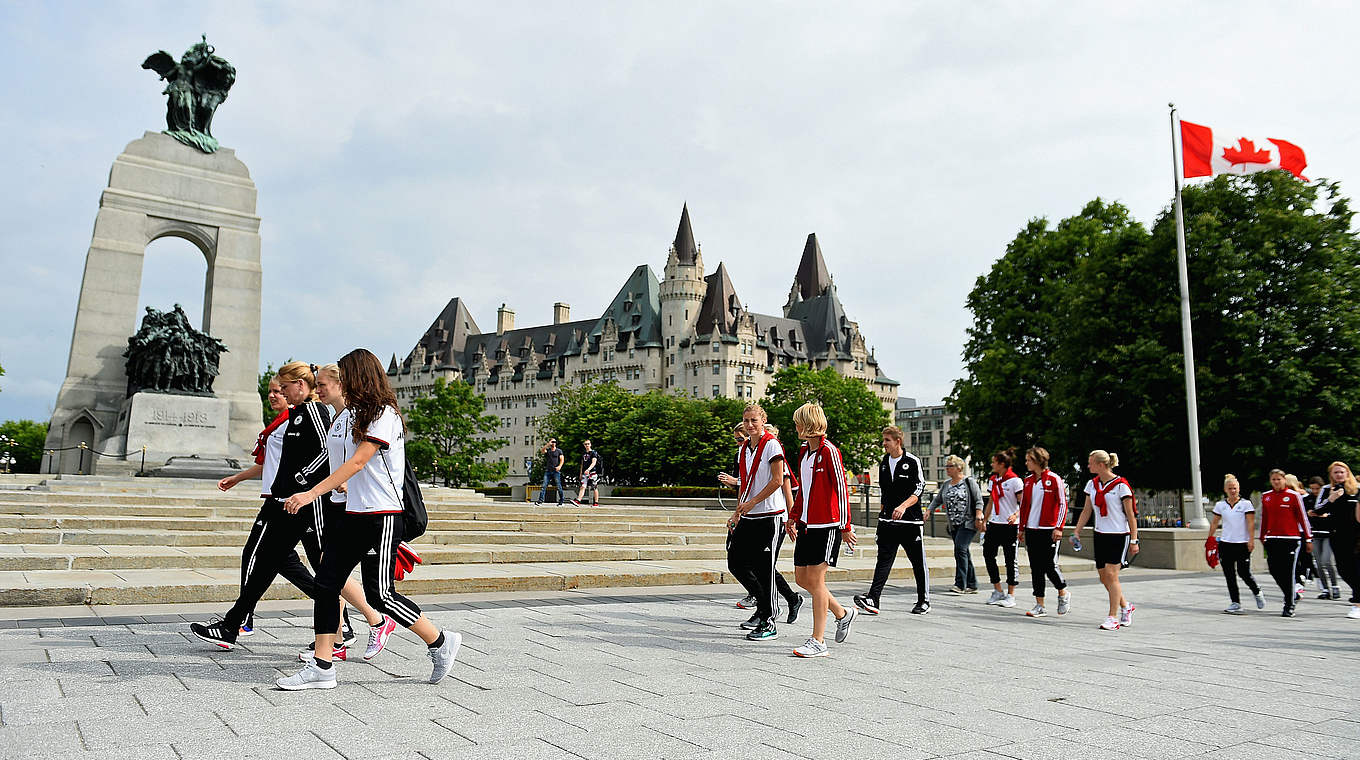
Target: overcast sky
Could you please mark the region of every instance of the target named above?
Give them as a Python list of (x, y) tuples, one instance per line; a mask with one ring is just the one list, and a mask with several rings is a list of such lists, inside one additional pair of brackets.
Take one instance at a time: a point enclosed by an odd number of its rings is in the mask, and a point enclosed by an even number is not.
[[(1334, 3), (871, 3), (471, 3), (409, 4), (261, 3), (3, 3), (0, 17), (0, 150), (8, 187), (0, 209), (0, 418), (48, 418), (64, 375), (84, 259), (109, 165), (129, 142), (164, 125), (163, 85), (139, 63), (159, 48), (178, 56), (204, 33), (239, 75), (212, 128), (247, 165), (259, 190), (265, 274), (261, 363), (295, 357), (321, 363), (361, 344), (382, 356), (405, 355), (450, 297), (465, 297), (482, 329), (494, 328), (496, 307), (507, 302), (521, 326), (550, 322), (553, 301), (570, 302), (575, 319), (599, 314), (635, 266), (648, 263), (659, 276), (685, 201), (709, 272), (725, 261), (740, 297), (754, 312), (780, 313), (807, 233), (816, 231), (844, 304), (905, 396), (938, 403), (961, 373), (967, 292), (1029, 218), (1070, 216), (1095, 196), (1122, 201), (1147, 224), (1172, 198), (1168, 100), (1189, 120), (1294, 141), (1307, 152), (1310, 176), (1348, 180), (1360, 167), (1355, 9)], [(162, 308), (180, 300), (200, 319), (204, 260), (189, 244), (173, 239), (152, 244), (141, 300)]]

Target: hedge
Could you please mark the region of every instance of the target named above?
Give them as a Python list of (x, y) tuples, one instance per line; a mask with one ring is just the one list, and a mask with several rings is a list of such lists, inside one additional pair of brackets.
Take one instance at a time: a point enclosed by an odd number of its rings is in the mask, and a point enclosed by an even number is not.
[(614, 488), (610, 496), (619, 497), (665, 497), (688, 498), (714, 498), (720, 494), (725, 498), (736, 498), (737, 494), (733, 489), (720, 489), (716, 487), (688, 486), (626, 486)]
[(507, 496), (511, 495), (511, 488), (507, 486), (503, 487), (487, 487), (474, 489), (477, 492), (489, 496)]

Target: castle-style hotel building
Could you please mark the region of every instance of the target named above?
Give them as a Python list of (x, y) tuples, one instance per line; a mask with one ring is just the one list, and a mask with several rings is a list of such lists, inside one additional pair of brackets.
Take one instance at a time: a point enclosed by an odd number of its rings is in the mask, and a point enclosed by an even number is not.
[(469, 382), (487, 398), (487, 412), (501, 417), (501, 434), (509, 443), (495, 454), (510, 465), (509, 483), (525, 481), (525, 459), (534, 457), (541, 446), (536, 426), (558, 388), (571, 384), (610, 382), (637, 393), (656, 390), (702, 397), (762, 398), (777, 369), (798, 364), (820, 369), (829, 367), (846, 376), (862, 379), (889, 411), (895, 407), (898, 383), (883, 375), (857, 324), (846, 316), (815, 234), (809, 234), (781, 317), (753, 312), (741, 301), (723, 263), (707, 277), (686, 206), (660, 280), (647, 263), (633, 270), (602, 315), (572, 321), (568, 304), (555, 303), (553, 324), (516, 328), (513, 311), (500, 306), (494, 333), (481, 330), (461, 297), (451, 299), (402, 362), (394, 354), (387, 372), (402, 404), (429, 391), (436, 378)]

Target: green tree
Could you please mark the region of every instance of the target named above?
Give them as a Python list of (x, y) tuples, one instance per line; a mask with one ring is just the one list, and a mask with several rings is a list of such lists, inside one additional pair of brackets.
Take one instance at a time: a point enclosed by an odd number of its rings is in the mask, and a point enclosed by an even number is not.
[(845, 467), (849, 473), (863, 472), (880, 458), (881, 429), (890, 423), (891, 415), (862, 381), (841, 375), (831, 368), (815, 370), (805, 366), (792, 366), (777, 371), (762, 403), (772, 423), (779, 428), (781, 441), (791, 462), (801, 444), (793, 424), (793, 412), (804, 403), (814, 401), (822, 405), (828, 420), (828, 437), (841, 451)]
[(27, 420), (11, 420), (0, 424), (0, 436), (15, 442), (12, 446), (5, 447), (14, 457), (16, 461), (11, 467), (11, 472), (34, 473), (39, 471), (48, 429), (48, 424)]
[[(1190, 484), (1173, 210), (1163, 210), (1150, 235), (1122, 206), (1097, 200), (1051, 229), (1041, 219), (1029, 223), (968, 297), (974, 320), (964, 352), (966, 376), (957, 382), (947, 404), (961, 416), (951, 431), (951, 445), (979, 459), (1006, 445), (1044, 445), (1054, 456), (1054, 468), (1066, 476), (1085, 466), (1086, 453), (1098, 447), (1120, 453), (1123, 472), (1140, 487), (1185, 488)], [(1353, 458), (1360, 452), (1350, 440), (1360, 389), (1346, 379), (1360, 369), (1360, 309), (1352, 280), (1360, 259), (1348, 204), (1334, 183), (1304, 184), (1279, 171), (1239, 177), (1221, 176), (1184, 192), (1205, 483), (1212, 490), (1225, 471), (1260, 482), (1269, 468), (1280, 466), (1304, 476), (1318, 471), (1334, 458)]]
[(504, 477), (508, 469), (504, 462), (480, 462), (483, 456), (504, 446), (504, 439), (488, 435), (500, 428), (497, 416), (485, 414), (485, 398), (475, 392), (471, 385), (460, 381), (449, 383), (437, 377), (431, 393), (415, 399), (405, 412), (412, 437), (409, 448), (413, 466), (420, 475), (441, 478), (446, 486), (480, 486), (483, 482)]

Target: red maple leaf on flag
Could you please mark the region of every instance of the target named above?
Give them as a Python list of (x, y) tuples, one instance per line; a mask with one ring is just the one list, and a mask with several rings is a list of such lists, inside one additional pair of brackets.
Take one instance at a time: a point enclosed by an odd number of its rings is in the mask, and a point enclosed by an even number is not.
[(1271, 162), (1271, 153), (1269, 149), (1263, 149), (1257, 150), (1253, 141), (1240, 137), (1236, 148), (1225, 148), (1223, 152), (1223, 158), (1233, 164), (1264, 164)]

